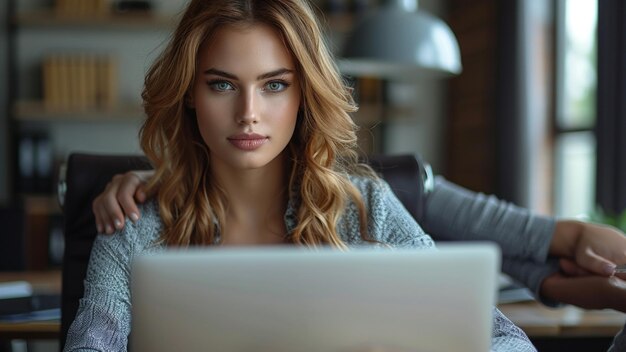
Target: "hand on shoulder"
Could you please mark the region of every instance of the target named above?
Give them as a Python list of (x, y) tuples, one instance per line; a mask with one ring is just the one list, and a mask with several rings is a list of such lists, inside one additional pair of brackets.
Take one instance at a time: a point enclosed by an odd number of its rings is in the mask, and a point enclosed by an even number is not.
[(98, 233), (112, 234), (117, 230), (123, 229), (126, 216), (134, 222), (138, 221), (141, 215), (139, 210), (137, 204), (145, 202), (147, 197), (145, 191), (145, 185), (148, 179), (153, 175), (154, 171), (130, 171), (123, 174), (116, 175), (107, 185), (104, 191), (93, 200), (92, 207), (96, 220), (96, 225)]

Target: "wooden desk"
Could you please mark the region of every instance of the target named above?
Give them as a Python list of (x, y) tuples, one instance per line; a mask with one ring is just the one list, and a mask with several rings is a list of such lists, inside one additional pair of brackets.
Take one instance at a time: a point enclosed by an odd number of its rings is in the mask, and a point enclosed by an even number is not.
[[(52, 321), (46, 321), (23, 323), (0, 323), (0, 340), (23, 339), (58, 339), (60, 332), (60, 321), (54, 320)], [(19, 272), (0, 272), (0, 282), (17, 281), (26, 281), (31, 284), (35, 293), (61, 293), (61, 270), (54, 270), (55, 271)]]
[(626, 314), (612, 310), (586, 310), (572, 306), (568, 306), (557, 308), (547, 308), (536, 301), (519, 303), (505, 304), (497, 306), (508, 318), (525, 331), (529, 337), (591, 337), (612, 338), (624, 325), (626, 321)]
[[(626, 320), (626, 314), (611, 310), (585, 310), (571, 306), (567, 306), (556, 309), (548, 308), (536, 302), (524, 302), (520, 303), (503, 304), (498, 307), (503, 313), (531, 337), (604, 337), (611, 338), (623, 327)], [(55, 339), (59, 337), (60, 321), (45, 321), (43, 322), (21, 323), (0, 323), (0, 339)], [(42, 293), (57, 293), (61, 291), (61, 271), (42, 271), (40, 272), (10, 272), (0, 273), (0, 282), (25, 280), (31, 283), (35, 292)]]

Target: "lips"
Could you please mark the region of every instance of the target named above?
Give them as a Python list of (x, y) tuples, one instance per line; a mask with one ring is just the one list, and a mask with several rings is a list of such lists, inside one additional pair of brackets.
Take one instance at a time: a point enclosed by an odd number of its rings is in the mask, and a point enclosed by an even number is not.
[(237, 148), (243, 150), (249, 151), (254, 150), (260, 147), (270, 139), (266, 136), (255, 134), (239, 134), (227, 138), (229, 142)]

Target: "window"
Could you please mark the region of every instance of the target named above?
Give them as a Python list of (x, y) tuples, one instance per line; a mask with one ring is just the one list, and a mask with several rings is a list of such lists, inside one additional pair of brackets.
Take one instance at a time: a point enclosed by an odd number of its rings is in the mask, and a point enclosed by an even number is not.
[(593, 130), (596, 124), (597, 42), (597, 0), (557, 0), (556, 14), (556, 72), (555, 83), (556, 87), (554, 130), (555, 135), (554, 176), (554, 213), (558, 216), (576, 216), (589, 213), (595, 209), (595, 186), (596, 142)]

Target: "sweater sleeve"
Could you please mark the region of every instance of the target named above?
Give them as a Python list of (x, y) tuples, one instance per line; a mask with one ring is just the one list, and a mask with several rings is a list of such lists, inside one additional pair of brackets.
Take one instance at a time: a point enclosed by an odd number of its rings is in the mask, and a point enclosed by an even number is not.
[(84, 297), (80, 300), (77, 314), (68, 332), (65, 351), (106, 351), (110, 350), (121, 351), (126, 351), (130, 326), (130, 258), (133, 244), (125, 240), (131, 236), (132, 229), (127, 222), (124, 232), (111, 235), (99, 235), (94, 243), (84, 284)]
[(473, 192), (453, 184), (441, 177), (437, 177), (435, 181), (435, 187), (426, 197), (425, 202), (424, 217), (420, 222), (426, 231), (432, 235), (435, 240), (450, 240), (461, 241), (480, 240), (495, 241), (501, 247), (502, 253), (505, 258), (519, 259), (541, 263), (546, 261), (556, 222), (554, 218), (536, 215), (527, 210), (501, 200), (495, 197)]
[(143, 250), (152, 243), (158, 230), (158, 225), (155, 221), (154, 206), (147, 205), (142, 208), (142, 218), (137, 224), (127, 221), (123, 230), (111, 235), (98, 235), (94, 241), (84, 282), (84, 296), (79, 302), (77, 314), (69, 329), (64, 351), (126, 351), (131, 325), (130, 267), (133, 256), (139, 251)]
[(528, 288), (533, 294), (535, 298), (546, 306), (555, 307), (559, 306), (560, 303), (540, 295), (541, 284), (544, 279), (560, 270), (558, 262), (556, 259), (550, 259), (545, 263), (538, 263), (530, 261), (525, 261), (506, 258), (503, 258), (502, 265), (502, 271), (509, 275), (516, 280)]
[(518, 327), (514, 324), (496, 308), (493, 308), (494, 326), (492, 336), (492, 341), (491, 352), (507, 352), (511, 351), (520, 352), (529, 352), (536, 351), (536, 349), (532, 344), (525, 333)]

